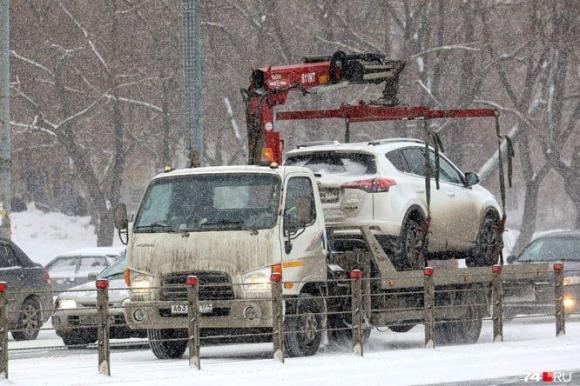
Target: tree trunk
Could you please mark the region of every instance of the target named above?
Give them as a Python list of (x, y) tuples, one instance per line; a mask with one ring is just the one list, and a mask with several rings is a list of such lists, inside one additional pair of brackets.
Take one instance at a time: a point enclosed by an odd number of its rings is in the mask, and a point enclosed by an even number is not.
[(107, 246), (111, 246), (113, 242), (114, 238), (114, 226), (113, 219), (112, 210), (108, 210), (106, 206), (104, 206), (104, 211), (102, 208), (98, 214), (98, 219), (96, 231), (97, 237), (97, 246), (100, 247)]
[(537, 206), (538, 198), (539, 184), (535, 181), (531, 181), (526, 184), (526, 193), (524, 199), (524, 209), (520, 233), (513, 249), (513, 253), (519, 253), (531, 240), (536, 229)]

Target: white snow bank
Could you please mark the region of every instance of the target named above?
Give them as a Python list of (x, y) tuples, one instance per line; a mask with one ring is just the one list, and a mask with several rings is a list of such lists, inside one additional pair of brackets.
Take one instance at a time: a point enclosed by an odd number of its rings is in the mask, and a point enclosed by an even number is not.
[[(94, 226), (90, 224), (90, 217), (76, 217), (54, 212), (45, 213), (37, 209), (30, 209), (24, 212), (12, 213), (11, 218), (13, 239), (17, 245), (27, 253), (32, 260), (44, 265), (57, 255), (77, 249), (96, 246), (97, 239)], [(116, 239), (115, 244), (120, 243)]]

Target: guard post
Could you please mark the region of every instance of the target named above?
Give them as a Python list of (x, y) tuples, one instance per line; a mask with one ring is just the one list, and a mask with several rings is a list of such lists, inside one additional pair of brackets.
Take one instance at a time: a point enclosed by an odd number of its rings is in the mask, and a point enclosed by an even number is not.
[(434, 348), (434, 337), (435, 321), (434, 316), (435, 294), (435, 290), (433, 276), (434, 269), (431, 267), (426, 267), (423, 269), (424, 283), (424, 314), (425, 336), (425, 348)]
[(502, 269), (502, 265), (496, 264), (492, 266), (492, 303), (493, 336), (493, 342), (503, 342), (503, 290)]
[(7, 288), (7, 283), (2, 281), (0, 284), (0, 378), (8, 379), (8, 328), (7, 307), (6, 294)]
[(352, 349), (353, 353), (363, 356), (363, 344), (362, 337), (363, 321), (362, 282), (361, 284), (362, 273), (360, 270), (356, 269), (350, 272), (351, 286), (351, 295), (352, 317)]
[(565, 318), (564, 295), (564, 283), (563, 285), (564, 277), (564, 263), (554, 263), (553, 266), (554, 275), (555, 293), (555, 307), (556, 329), (556, 336), (561, 336), (565, 335)]
[(284, 355), (283, 322), (284, 317), (282, 287), (282, 276), (280, 272), (272, 272), (271, 277), (272, 299), (273, 332), (273, 344), (274, 352), (273, 356), (275, 360), (284, 363)]
[(105, 279), (98, 279), (95, 284), (97, 289), (97, 310), (99, 322), (98, 325), (98, 370), (100, 374), (110, 376), (110, 352), (109, 329), (109, 296), (108, 291), (109, 281)]
[(188, 347), (189, 363), (190, 367), (195, 367), (200, 371), (200, 329), (199, 306), (199, 289), (197, 276), (190, 275), (186, 277), (188, 309)]

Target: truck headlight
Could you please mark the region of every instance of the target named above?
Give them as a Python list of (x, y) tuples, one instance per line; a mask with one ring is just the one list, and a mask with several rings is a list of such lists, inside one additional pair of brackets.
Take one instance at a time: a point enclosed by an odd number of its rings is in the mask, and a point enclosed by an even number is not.
[(145, 273), (137, 271), (129, 270), (130, 280), (130, 289), (132, 294), (138, 294), (142, 295), (151, 293), (153, 284), (153, 276)]
[(564, 277), (563, 282), (564, 285), (568, 286), (575, 285), (579, 285), (580, 283), (580, 276), (571, 276), (569, 277)]
[(267, 267), (262, 269), (245, 273), (241, 277), (244, 289), (247, 292), (269, 292), (271, 288), (271, 282), (270, 278), (271, 274), (271, 267)]
[(58, 309), (73, 309), (77, 308), (77, 304), (75, 300), (71, 299), (58, 299)]

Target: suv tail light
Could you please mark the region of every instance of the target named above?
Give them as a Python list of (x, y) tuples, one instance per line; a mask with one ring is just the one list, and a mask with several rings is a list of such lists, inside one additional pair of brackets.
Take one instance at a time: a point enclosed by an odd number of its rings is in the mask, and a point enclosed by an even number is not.
[(370, 193), (388, 192), (390, 187), (397, 184), (395, 180), (390, 178), (371, 178), (373, 179), (368, 179), (351, 182), (343, 184), (341, 188), (352, 189), (360, 189)]
[(50, 275), (48, 271), (45, 271), (44, 275), (44, 279), (45, 283), (49, 286), (51, 286), (51, 279)]

